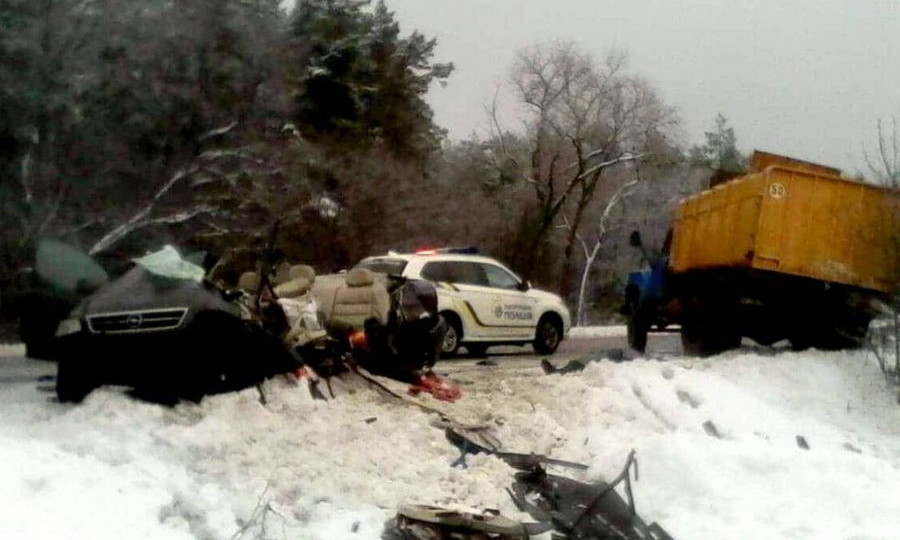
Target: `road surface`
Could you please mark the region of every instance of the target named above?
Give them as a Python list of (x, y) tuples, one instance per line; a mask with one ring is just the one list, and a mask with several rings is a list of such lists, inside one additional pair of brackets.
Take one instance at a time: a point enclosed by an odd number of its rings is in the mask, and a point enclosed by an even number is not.
[[(540, 361), (545, 358), (556, 367), (562, 367), (572, 360), (593, 357), (602, 358), (607, 355), (627, 359), (633, 359), (641, 355), (630, 349), (624, 331), (600, 337), (569, 337), (561, 343), (554, 355), (537, 355), (531, 346), (501, 346), (489, 348), (485, 356), (480, 357), (469, 355), (462, 347), (460, 354), (453, 358), (439, 361), (435, 368), (437, 372), (460, 373), (496, 364), (498, 368), (517, 369), (528, 367), (540, 368)], [(679, 335), (675, 333), (650, 334), (645, 356), (659, 358), (678, 356), (682, 354)]]

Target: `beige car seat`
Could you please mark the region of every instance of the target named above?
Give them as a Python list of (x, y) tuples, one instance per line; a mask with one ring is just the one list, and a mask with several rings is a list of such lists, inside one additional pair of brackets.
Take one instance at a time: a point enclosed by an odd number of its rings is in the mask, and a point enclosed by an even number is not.
[(248, 271), (243, 273), (240, 277), (238, 283), (238, 289), (251, 294), (255, 294), (258, 290), (260, 281), (257, 272)]
[(315, 280), (315, 271), (309, 265), (295, 265), (289, 269), (289, 279), (280, 283), (274, 287), (275, 294), (280, 298), (297, 298), (307, 293), (312, 286)]
[(375, 275), (368, 269), (357, 268), (348, 272), (345, 277), (345, 283), (337, 287), (334, 294), (334, 300), (328, 320), (330, 326), (337, 327), (351, 328), (355, 330), (362, 330), (367, 319), (374, 318), (378, 323), (383, 325), (387, 323), (390, 306), (390, 299), (386, 288), (380, 280), (376, 280)]
[(272, 280), (272, 285), (278, 285), (286, 282), (291, 279), (291, 271), (292, 267), (289, 262), (285, 261), (281, 261), (274, 269)]
[(288, 319), (290, 329), (284, 339), (285, 343), (290, 347), (302, 346), (321, 338), (326, 335), (321, 323), (323, 318), (318, 308), (318, 298), (312, 290), (312, 286), (315, 281), (315, 271), (309, 265), (296, 265), (290, 269), (290, 280), (273, 288)]
[(322, 320), (329, 321), (331, 316), (333, 307), (336, 290), (345, 285), (345, 274), (328, 274), (318, 276), (317, 275), (310, 292), (315, 299), (318, 305)]
[(303, 264), (291, 266), (289, 273), (290, 279), (304, 278), (308, 279), (311, 283), (315, 281), (315, 270), (311, 266)]

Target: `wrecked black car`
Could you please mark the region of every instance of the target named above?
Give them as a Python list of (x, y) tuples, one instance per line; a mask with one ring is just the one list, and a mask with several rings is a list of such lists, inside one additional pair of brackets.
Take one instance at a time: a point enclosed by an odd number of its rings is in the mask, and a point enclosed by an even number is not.
[(298, 364), (278, 338), (265, 330), (251, 318), (240, 302), (241, 292), (225, 291), (204, 278), (204, 269), (181, 258), (173, 248), (168, 247), (156, 253), (135, 261), (134, 267), (81, 302), (57, 327), (56, 357), (58, 361), (57, 394), (61, 401), (80, 401), (95, 388), (107, 384), (128, 385), (142, 397), (166, 403), (184, 399), (197, 401), (205, 395), (236, 390), (250, 386), (276, 374), (290, 371)]
[(85, 298), (110, 280), (107, 271), (88, 255), (76, 247), (51, 239), (40, 239), (35, 248), (34, 265), (16, 276), (18, 290), (13, 302), (15, 312), (19, 321), (19, 335), (26, 348), (26, 356), (37, 359), (54, 359), (56, 343), (54, 334), (60, 321)]

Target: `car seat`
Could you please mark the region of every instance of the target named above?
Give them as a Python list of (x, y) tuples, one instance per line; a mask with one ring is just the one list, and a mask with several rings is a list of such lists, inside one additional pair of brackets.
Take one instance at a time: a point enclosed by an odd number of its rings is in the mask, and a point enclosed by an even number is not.
[(258, 290), (260, 281), (257, 273), (252, 271), (242, 273), (238, 281), (238, 289), (251, 294), (255, 294)]
[(288, 261), (281, 261), (274, 269), (272, 279), (272, 285), (279, 285), (292, 279), (291, 273), (292, 267)]
[(309, 265), (296, 265), (290, 268), (289, 275), (289, 279), (276, 285), (274, 289), (275, 294), (280, 298), (297, 298), (307, 293), (315, 280), (315, 271)]
[(315, 281), (315, 270), (311, 266), (303, 264), (299, 264), (291, 267), (289, 274), (290, 279), (304, 278), (308, 279), (311, 283)]
[(390, 298), (386, 288), (381, 281), (376, 280), (375, 276), (369, 269), (357, 268), (346, 273), (344, 284), (338, 286), (334, 294), (334, 299), (328, 321), (330, 327), (357, 330), (364, 330), (366, 321), (372, 319), (380, 325), (386, 325), (390, 308)]

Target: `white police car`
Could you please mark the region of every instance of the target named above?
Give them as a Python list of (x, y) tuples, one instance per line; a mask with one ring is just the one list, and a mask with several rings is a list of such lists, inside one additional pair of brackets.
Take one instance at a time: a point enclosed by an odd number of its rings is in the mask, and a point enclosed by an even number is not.
[(568, 331), (571, 321), (569, 312), (561, 298), (554, 294), (533, 288), (496, 260), (488, 257), (476, 255), (473, 248), (424, 249), (413, 253), (395, 253), (363, 259), (357, 266), (381, 273), (432, 281), (437, 285), (439, 311), (449, 326), (442, 345), (442, 354), (451, 355), (462, 345), (473, 355), (482, 355), (488, 346), (531, 343), (538, 354), (552, 354)]

